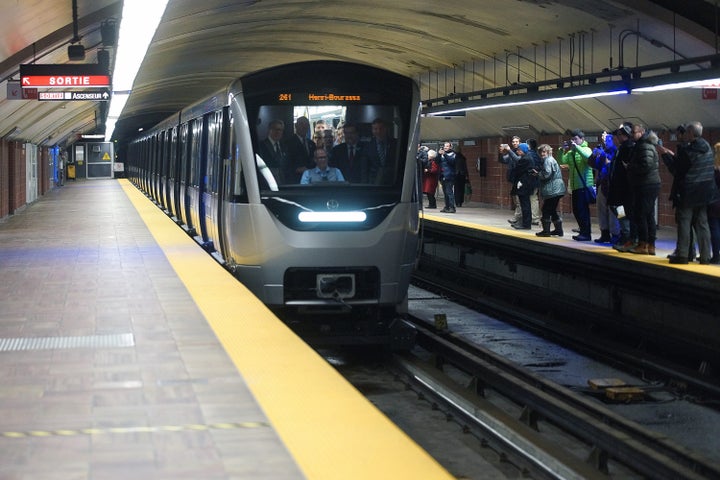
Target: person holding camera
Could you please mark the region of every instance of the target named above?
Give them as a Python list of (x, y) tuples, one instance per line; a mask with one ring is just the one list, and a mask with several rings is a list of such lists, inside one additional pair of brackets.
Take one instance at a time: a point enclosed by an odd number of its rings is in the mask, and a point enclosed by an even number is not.
[(438, 178), (439, 166), (437, 162), (437, 151), (432, 149), (428, 149), (424, 156), (424, 161), (422, 164), (423, 169), (422, 176), (422, 183), (423, 193), (428, 197), (428, 209), (437, 209), (436, 198), (436, 194), (438, 183)]
[(656, 147), (659, 141), (657, 135), (651, 131), (647, 131), (643, 125), (635, 124), (633, 128), (633, 139), (635, 143), (628, 167), (628, 177), (633, 195), (634, 219), (636, 223), (638, 238), (638, 244), (626, 251), (636, 254), (655, 255), (655, 246), (657, 222), (655, 218), (655, 204), (660, 191), (661, 181), (659, 171), (659, 158)]
[(613, 134), (618, 143), (618, 147), (614, 160), (610, 163), (607, 204), (616, 215), (620, 228), (620, 237), (611, 247), (620, 252), (627, 252), (636, 245), (637, 229), (634, 217), (634, 203), (633, 196), (629, 181), (628, 167), (635, 143), (633, 139), (633, 123), (624, 121)]
[[(521, 139), (517, 136), (513, 136), (511, 140), (511, 144), (501, 144), (499, 147), (499, 154), (498, 161), (506, 165), (508, 169), (506, 174), (506, 178), (512, 185), (513, 181), (512, 177), (514, 168), (520, 159), (528, 150), (527, 143), (521, 143)], [(514, 209), (514, 213), (513, 217), (507, 220), (510, 224), (521, 223), (522, 217), (521, 205), (518, 196), (511, 193)], [(532, 216), (532, 224), (538, 224), (540, 215), (539, 210), (539, 203), (537, 194), (530, 195), (530, 201)]]
[(442, 185), (445, 207), (440, 211), (444, 213), (456, 213), (454, 193), (454, 188), (456, 169), (456, 154), (450, 142), (445, 142), (443, 147), (439, 148), (438, 154), (440, 169), (440, 178)]
[(610, 174), (617, 149), (612, 133), (603, 132), (601, 136), (601, 142), (597, 147), (593, 149), (593, 153), (589, 159), (589, 163), (596, 173), (597, 201), (596, 205), (597, 211), (597, 219), (601, 234), (601, 237), (594, 239), (595, 243), (604, 244), (612, 244), (618, 241), (620, 237), (620, 226), (614, 210), (610, 206), (607, 201), (609, 193)]
[(538, 180), (537, 171), (542, 162), (536, 151), (537, 143), (533, 138), (527, 142), (528, 148), (527, 152), (520, 157), (513, 170), (513, 185), (511, 193), (517, 195), (521, 209), (522, 216), (520, 221), (511, 224), (512, 227), (518, 229), (531, 229), (532, 221), (531, 196), (537, 195)]
[(594, 191), (590, 191), (594, 186), (594, 174), (587, 161), (593, 152), (584, 139), (585, 135), (581, 130), (577, 129), (571, 132), (570, 140), (565, 142), (559, 152), (559, 163), (569, 168), (569, 187), (572, 193), (572, 210), (580, 230), (579, 234), (572, 237), (575, 241), (592, 241), (591, 232), (590, 203), (595, 201)]

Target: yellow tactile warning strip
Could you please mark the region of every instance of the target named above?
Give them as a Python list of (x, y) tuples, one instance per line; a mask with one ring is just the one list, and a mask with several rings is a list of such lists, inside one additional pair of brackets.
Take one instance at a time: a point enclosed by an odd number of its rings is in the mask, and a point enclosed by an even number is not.
[(308, 479), (344, 480), (381, 478), (404, 479), (449, 479), (454, 478), (341, 377), (327, 362), (297, 337), (241, 284), (227, 272), (138, 190), (126, 180), (119, 180), (125, 191), (241, 374), (274, 428)]
[(465, 227), (471, 229), (478, 229), (529, 240), (546, 243), (562, 243), (564, 247), (587, 251), (596, 254), (617, 257), (632, 261), (637, 261), (690, 271), (704, 275), (720, 277), (720, 268), (716, 265), (703, 265), (693, 262), (687, 265), (671, 264), (665, 256), (659, 255), (636, 255), (619, 252), (612, 248), (600, 248), (591, 242), (577, 242), (573, 241), (567, 242), (572, 234), (566, 233), (564, 237), (537, 237), (534, 232), (512, 230), (512, 229), (489, 226), (441, 216), (423, 213), (423, 218), (427, 217), (430, 220)]

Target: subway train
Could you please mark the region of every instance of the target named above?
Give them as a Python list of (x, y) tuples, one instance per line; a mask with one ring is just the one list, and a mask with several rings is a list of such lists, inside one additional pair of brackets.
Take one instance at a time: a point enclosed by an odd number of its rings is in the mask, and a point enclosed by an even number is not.
[[(132, 140), (127, 146), (128, 177), (241, 282), (302, 337), (317, 345), (378, 344), (405, 349), (414, 342), (414, 330), (402, 319), (407, 310), (407, 291), (418, 253), (421, 196), (416, 149), (419, 133), (420, 100), (418, 87), (412, 79), (374, 67), (338, 61), (311, 61), (278, 66), (243, 76), (215, 94), (184, 109)], [(348, 135), (359, 138), (357, 153), (340, 155), (346, 145), (323, 135), (320, 141), (309, 143), (314, 129), (324, 123), (327, 131), (347, 129)], [(331, 166), (340, 169), (341, 179), (303, 182), (302, 173), (323, 173), (313, 162), (325, 151)], [(310, 131), (295, 135), (295, 122), (310, 126)], [(267, 148), (273, 140), (278, 140), (278, 149)]]

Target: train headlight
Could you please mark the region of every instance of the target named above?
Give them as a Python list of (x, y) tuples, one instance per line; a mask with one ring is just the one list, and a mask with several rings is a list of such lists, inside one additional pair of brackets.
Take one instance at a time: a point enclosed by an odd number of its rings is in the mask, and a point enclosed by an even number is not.
[(306, 223), (329, 222), (341, 222), (345, 223), (349, 222), (358, 223), (363, 222), (368, 218), (365, 212), (354, 211), (346, 212), (311, 212), (305, 211), (299, 213), (298, 216), (299, 221)]

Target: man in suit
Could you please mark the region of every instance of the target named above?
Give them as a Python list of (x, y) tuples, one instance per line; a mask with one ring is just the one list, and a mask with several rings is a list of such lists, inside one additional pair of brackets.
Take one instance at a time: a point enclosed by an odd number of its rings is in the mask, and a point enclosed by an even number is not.
[(330, 159), (330, 163), (334, 166), (339, 168), (344, 174), (346, 180), (353, 183), (367, 183), (368, 179), (368, 162), (366, 150), (367, 145), (360, 141), (360, 136), (357, 125), (353, 123), (344, 123), (344, 142), (332, 148)]
[(269, 169), (278, 184), (286, 182), (285, 175), (287, 167), (286, 154), (282, 141), (284, 130), (284, 121), (277, 119), (270, 121), (268, 128), (268, 136), (259, 144), (258, 153)]
[(388, 130), (386, 122), (380, 118), (376, 118), (372, 123), (372, 138), (368, 146), (367, 151), (369, 162), (369, 182), (379, 185), (391, 185), (395, 183), (397, 172), (397, 144), (395, 139), (390, 136)]
[(310, 168), (314, 168), (314, 154), (316, 147), (315, 143), (308, 138), (308, 133), (310, 129), (310, 123), (307, 117), (301, 116), (296, 119), (295, 126), (295, 134), (288, 139), (286, 143), (288, 172), (288, 182), (295, 181), (299, 182), (304, 171)]

